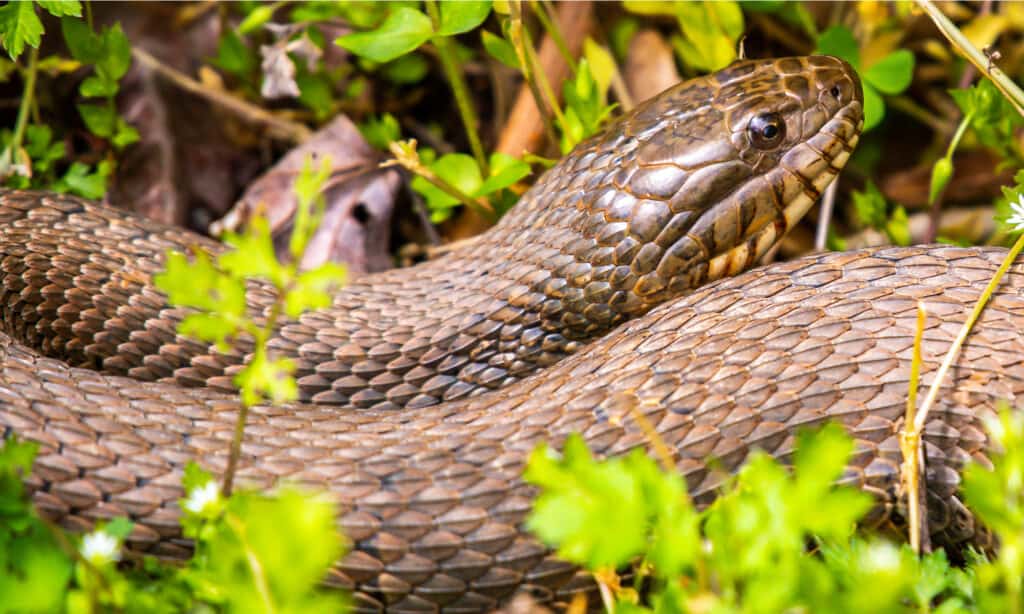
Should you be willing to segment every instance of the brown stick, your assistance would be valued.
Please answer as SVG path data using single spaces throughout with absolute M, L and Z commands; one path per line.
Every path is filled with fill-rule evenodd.
M 301 143 L 311 135 L 311 131 L 305 125 L 283 119 L 259 107 L 225 92 L 209 88 L 185 74 L 166 65 L 153 56 L 136 46 L 132 51 L 133 57 L 143 65 L 185 90 L 202 97 L 234 113 L 243 120 L 251 123 L 265 126 L 271 136 L 296 143 Z

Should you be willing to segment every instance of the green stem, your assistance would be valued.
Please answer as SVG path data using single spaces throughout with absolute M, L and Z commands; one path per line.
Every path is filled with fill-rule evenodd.
M 919 432 L 923 430 L 928 412 L 936 399 L 941 385 L 947 373 L 951 367 L 970 331 L 1003 277 L 1024 247 L 1024 234 L 1023 232 L 1010 249 L 1000 266 L 984 290 L 947 353 L 938 371 L 919 412 L 916 415 L 914 428 Z
M 564 128 L 566 124 L 565 118 L 560 107 L 558 99 L 553 90 L 546 74 L 540 70 L 540 63 L 529 32 L 524 26 L 520 30 L 523 40 L 523 47 L 527 60 L 531 66 L 533 74 L 541 91 L 544 95 L 559 125 Z
M 236 422 L 229 454 L 228 465 L 225 472 L 222 493 L 224 497 L 229 497 L 232 493 L 234 477 L 239 462 L 246 423 L 250 406 L 243 393 L 241 405 Z M 266 352 L 266 345 L 272 332 L 275 328 L 283 308 L 284 299 L 290 288 L 279 288 L 276 298 L 272 305 L 265 324 L 262 328 L 252 331 L 255 343 L 255 350 L 253 354 Z
M 439 35 L 434 37 L 433 41 L 438 53 L 444 71 L 451 87 L 469 143 L 471 149 L 483 176 L 488 177 L 490 173 L 485 152 L 481 143 L 478 131 L 479 122 L 462 73 L 455 58 L 449 37 Z M 435 32 L 440 29 L 440 16 L 436 0 L 426 0 L 425 4 Z
M 1000 69 L 996 66 L 992 65 L 988 58 L 971 43 L 967 38 L 942 12 L 931 0 L 917 0 L 917 4 L 927 13 L 940 31 L 966 59 L 970 61 L 980 73 L 986 75 L 1011 103 L 1021 115 L 1024 115 L 1024 92 Z
M 958 146 L 962 138 L 973 119 L 974 112 L 971 112 L 964 116 L 961 120 L 952 138 L 948 147 L 947 146 L 946 158 L 952 160 L 953 153 Z
M 520 0 L 511 0 L 510 8 L 509 37 L 515 49 L 525 81 L 528 86 L 541 119 L 546 135 L 551 143 L 559 143 L 555 132 L 548 107 L 544 102 L 527 48 L 529 44 L 529 37 L 522 20 Z
M 29 53 L 29 63 L 25 75 L 25 81 L 13 135 L 8 150 L 10 156 L 16 156 L 21 147 L 28 121 L 29 112 L 33 102 L 36 83 L 39 48 L 32 47 Z
M 563 58 L 574 76 L 578 69 L 576 59 L 572 56 L 567 43 L 555 19 L 553 11 L 549 2 L 545 0 L 530 0 L 531 7 L 547 33 L 551 37 Z

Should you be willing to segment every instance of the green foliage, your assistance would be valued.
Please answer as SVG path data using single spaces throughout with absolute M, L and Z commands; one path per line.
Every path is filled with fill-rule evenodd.
M 695 70 L 704 72 L 718 70 L 736 59 L 738 44 L 744 30 L 744 19 L 739 3 L 731 0 L 716 2 L 674 2 L 635 0 L 623 0 L 624 8 L 637 15 L 664 15 L 676 18 L 681 34 L 672 36 L 672 44 L 683 63 Z
M 974 568 L 978 585 L 977 598 L 983 612 L 1020 612 L 1024 606 L 1024 415 L 1004 407 L 998 416 L 986 419 L 986 426 L 997 452 L 992 455 L 992 468 L 974 462 L 967 467 L 964 474 L 963 492 L 967 504 L 996 536 L 999 546 L 999 556 L 991 561 L 980 561 Z
M 27 68 L 18 68 L 25 85 L 15 130 L 2 132 L 4 148 L 0 158 L 0 176 L 9 188 L 40 188 L 73 193 L 90 198 L 100 198 L 105 192 L 107 179 L 113 172 L 113 160 L 102 160 L 94 166 L 77 161 L 62 165 L 66 155 L 64 141 L 55 138 L 50 126 L 27 123 L 28 108 L 34 104 L 36 75 L 45 65 L 58 71 L 71 70 L 83 64 L 93 66 L 94 73 L 81 83 L 79 91 L 83 97 L 104 99 L 101 104 L 85 103 L 78 105 L 83 122 L 92 133 L 107 139 L 118 150 L 139 139 L 138 133 L 117 114 L 114 98 L 118 91 L 120 80 L 128 70 L 131 60 L 130 46 L 118 24 L 96 35 L 81 18 L 81 5 L 76 1 L 55 0 L 46 2 L 14 2 L 0 8 L 0 38 L 13 59 L 18 59 L 26 45 L 38 49 L 43 31 L 35 9 L 36 4 L 52 15 L 59 17 L 66 44 L 75 61 L 52 56 L 44 61 L 38 61 L 36 52 L 31 53 Z
M 902 93 L 911 83 L 914 67 L 914 54 L 908 50 L 900 49 L 892 52 L 870 66 L 865 67 L 861 65 L 860 47 L 851 30 L 844 26 L 837 25 L 829 28 L 819 36 L 815 53 L 819 53 L 837 56 L 847 61 L 857 70 L 861 77 L 864 99 L 864 131 L 870 130 L 881 122 L 885 114 L 885 103 L 881 94 L 894 95 Z
M 859 221 L 863 224 L 885 233 L 894 244 L 901 245 L 909 245 L 911 241 L 907 213 L 903 206 L 899 205 L 890 206 L 886 199 L 874 184 L 869 181 L 866 185 L 864 191 L 853 191 L 852 197 L 855 214 Z
M 245 403 L 250 406 L 265 398 L 277 403 L 295 400 L 298 390 L 291 376 L 295 366 L 290 360 L 270 358 L 265 347 L 276 323 L 273 318 L 264 326 L 259 326 L 246 309 L 246 283 L 254 279 L 265 280 L 279 292 L 279 309 L 292 319 L 308 309 L 326 306 L 330 303 L 330 289 L 343 282 L 345 269 L 336 263 L 327 262 L 309 271 L 299 271 L 299 259 L 322 216 L 324 204 L 318 190 L 329 175 L 330 160 L 326 157 L 317 171 L 313 170 L 309 161 L 296 182 L 298 204 L 294 228 L 289 242 L 290 262 L 281 263 L 277 258 L 268 222 L 261 216 L 254 217 L 244 233 L 227 233 L 224 240 L 235 249 L 214 258 L 198 250 L 191 259 L 176 251 L 168 254 L 165 271 L 153 278 L 156 285 L 167 293 L 170 304 L 191 307 L 198 310 L 186 316 L 179 327 L 183 334 L 214 343 L 223 349 L 240 334 L 247 334 L 257 342 L 252 359 L 235 377 Z
M 433 34 L 433 29 L 429 18 L 418 10 L 402 7 L 391 12 L 382 24 L 374 31 L 351 33 L 338 38 L 335 43 L 359 56 L 381 63 L 388 62 L 414 50 L 427 41 Z
M 385 113 L 377 117 L 371 117 L 358 126 L 361 133 L 368 143 L 377 149 L 386 150 L 391 142 L 399 140 L 400 136 L 400 127 L 397 120 L 389 113 Z
M 950 566 L 943 551 L 917 557 L 910 548 L 875 537 L 855 537 L 854 527 L 871 506 L 871 497 L 857 489 L 837 486 L 854 446 L 840 425 L 829 424 L 815 433 L 800 433 L 790 471 L 761 451 L 753 453 L 737 474 L 726 483 L 715 503 L 700 513 L 693 508 L 676 471 L 663 471 L 641 451 L 606 460 L 594 460 L 579 435 L 569 436 L 559 456 L 543 444 L 530 456 L 525 476 L 542 490 L 526 525 L 561 555 L 608 579 L 610 570 L 632 567 L 643 590 L 615 588 L 616 611 L 773 613 L 778 612 L 988 612 L 1019 611 L 1020 587 L 1024 572 L 1013 550 L 990 563 L 978 557 L 966 570 Z M 1002 544 L 1024 545 L 1024 418 L 1006 413 L 991 427 L 994 440 L 1008 451 L 994 458 L 995 470 L 972 467 L 964 480 L 968 501 L 984 499 L 977 512 L 995 528 Z
M 521 66 L 513 45 L 503 38 L 495 35 L 488 31 L 484 30 L 481 34 L 482 44 L 487 53 L 508 67 L 520 70 Z
M 447 154 L 435 160 L 431 151 L 424 149 L 421 153 L 426 165 L 436 176 L 469 197 L 476 198 L 497 195 L 503 190 L 530 174 L 531 170 L 528 164 L 514 157 L 499 153 L 492 154 L 489 160 L 490 175 L 485 179 L 482 175 L 481 171 L 475 160 L 469 155 L 457 153 Z M 454 207 L 460 204 L 460 200 L 431 183 L 422 176 L 416 176 L 411 183 L 411 187 L 424 197 L 433 222 L 438 223 L 450 217 Z
M 33 2 L 28 0 L 24 1 L 9 2 L 0 8 L 0 44 L 13 60 L 18 60 L 26 46 L 38 48 L 43 34 L 43 26 L 36 12 L 37 5 L 55 17 L 70 16 L 81 17 L 81 4 L 76 0 L 54 0 Z
M 615 108 L 605 103 L 610 74 L 606 76 L 604 86 L 600 86 L 593 75 L 588 61 L 584 59 L 580 61 L 575 79 L 566 82 L 562 88 L 566 104 L 562 126 L 561 150 L 566 154 L 582 140 L 596 133 Z
M 1019 143 L 1015 136 L 1016 131 L 1024 124 L 1024 119 L 988 79 L 982 79 L 975 85 L 966 89 L 954 89 L 949 92 L 969 123 L 971 129 L 981 144 L 992 149 L 1004 160 L 1004 164 L 1017 166 L 1024 164 L 1024 160 Z
M 322 592 L 318 586 L 330 565 L 343 554 L 342 541 L 335 527 L 335 510 L 333 505 L 320 495 L 308 493 L 294 487 L 282 487 L 270 496 L 253 492 L 240 492 L 225 500 L 219 494 L 213 478 L 191 463 L 186 469 L 184 484 L 188 495 L 181 503 L 185 534 L 196 541 L 196 554 L 182 573 L 182 579 L 195 593 L 200 600 L 220 606 L 228 612 L 335 612 L 343 610 L 344 602 L 339 594 Z
M 131 52 L 129 43 L 118 23 L 98 34 L 93 32 L 85 22 L 78 18 L 65 17 L 60 21 L 64 38 L 73 58 L 83 63 L 92 65 L 96 73 L 81 82 L 79 90 L 84 98 L 105 98 L 104 104 L 79 104 L 78 108 L 82 118 L 89 130 L 98 136 L 110 139 L 113 145 L 119 149 L 137 141 L 139 137 L 138 132 L 118 115 L 114 98 L 119 89 L 119 82 L 131 65 Z
M 99 524 L 82 538 L 69 538 L 39 518 L 24 491 L 23 480 L 28 474 L 39 446 L 9 438 L 0 450 L 0 612 L 66 612 L 83 614 L 106 611 L 139 613 L 192 611 L 202 603 L 226 612 L 342 612 L 346 604 L 341 594 L 324 592 L 319 586 L 330 565 L 343 554 L 343 544 L 335 526 L 335 509 L 324 497 L 287 486 L 269 495 L 243 491 L 224 500 L 209 474 L 190 463 L 182 481 L 188 495 L 182 502 L 184 534 L 196 540 L 196 553 L 183 568 L 164 566 L 147 558 L 140 569 L 119 567 L 123 543 L 132 530 L 132 523 L 123 517 Z

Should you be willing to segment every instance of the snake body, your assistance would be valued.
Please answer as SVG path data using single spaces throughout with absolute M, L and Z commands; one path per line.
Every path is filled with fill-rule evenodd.
M 924 382 L 1002 257 L 1000 249 L 929 247 L 879 249 L 814 256 L 726 277 L 755 263 L 808 208 L 847 160 L 863 120 L 860 87 L 851 68 L 833 57 L 738 62 L 721 72 L 676 86 L 615 122 L 553 167 L 482 241 L 436 261 L 358 280 L 338 294 L 332 306 L 281 326 L 272 349 L 297 359 L 302 402 L 282 407 L 256 407 L 250 412 L 239 479 L 264 488 L 284 477 L 325 487 L 338 501 L 340 525 L 354 548 L 332 571 L 331 582 L 353 589 L 364 609 L 479 611 L 493 608 L 521 589 L 550 601 L 590 588 L 587 578 L 520 529 L 533 493 L 519 478 L 526 457 L 539 441 L 558 442 L 579 431 L 597 454 L 618 454 L 647 443 L 632 416 L 643 413 L 674 452 L 696 500 L 707 503 L 724 477 L 755 447 L 786 458 L 798 428 L 831 419 L 845 424 L 859 446 L 845 478 L 878 496 L 872 522 L 898 525 L 898 443 L 918 300 L 929 305 Z M 43 445 L 28 483 L 40 511 L 73 530 L 87 530 L 96 519 L 127 515 L 137 523 L 128 543 L 133 549 L 170 557 L 188 556 L 177 522 L 182 467 L 193 458 L 214 472 L 223 471 L 238 407 L 229 379 L 249 350 L 244 342 L 227 354 L 175 334 L 184 310 L 171 308 L 151 283 L 166 249 L 223 249 L 209 241 L 73 197 L 29 192 L 0 193 L 0 426 Z M 1024 394 L 1024 269 L 1013 268 L 973 334 L 925 430 L 930 526 L 935 541 L 951 547 L 985 538 L 957 498 L 958 469 L 970 458 L 984 459 L 986 440 L 980 423 L 997 401 Z M 261 318 L 273 297 L 266 287 L 250 286 L 250 314 Z

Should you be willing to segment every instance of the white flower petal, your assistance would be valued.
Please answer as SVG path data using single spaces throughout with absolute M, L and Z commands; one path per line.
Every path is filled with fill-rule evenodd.
M 219 500 L 219 489 L 216 481 L 210 480 L 203 485 L 192 490 L 185 502 L 184 507 L 192 513 L 199 514 L 205 511 L 209 505 Z
M 120 547 L 117 538 L 102 530 L 96 530 L 84 536 L 81 546 L 81 555 L 95 565 L 102 565 L 111 562 L 116 561 L 120 559 Z

